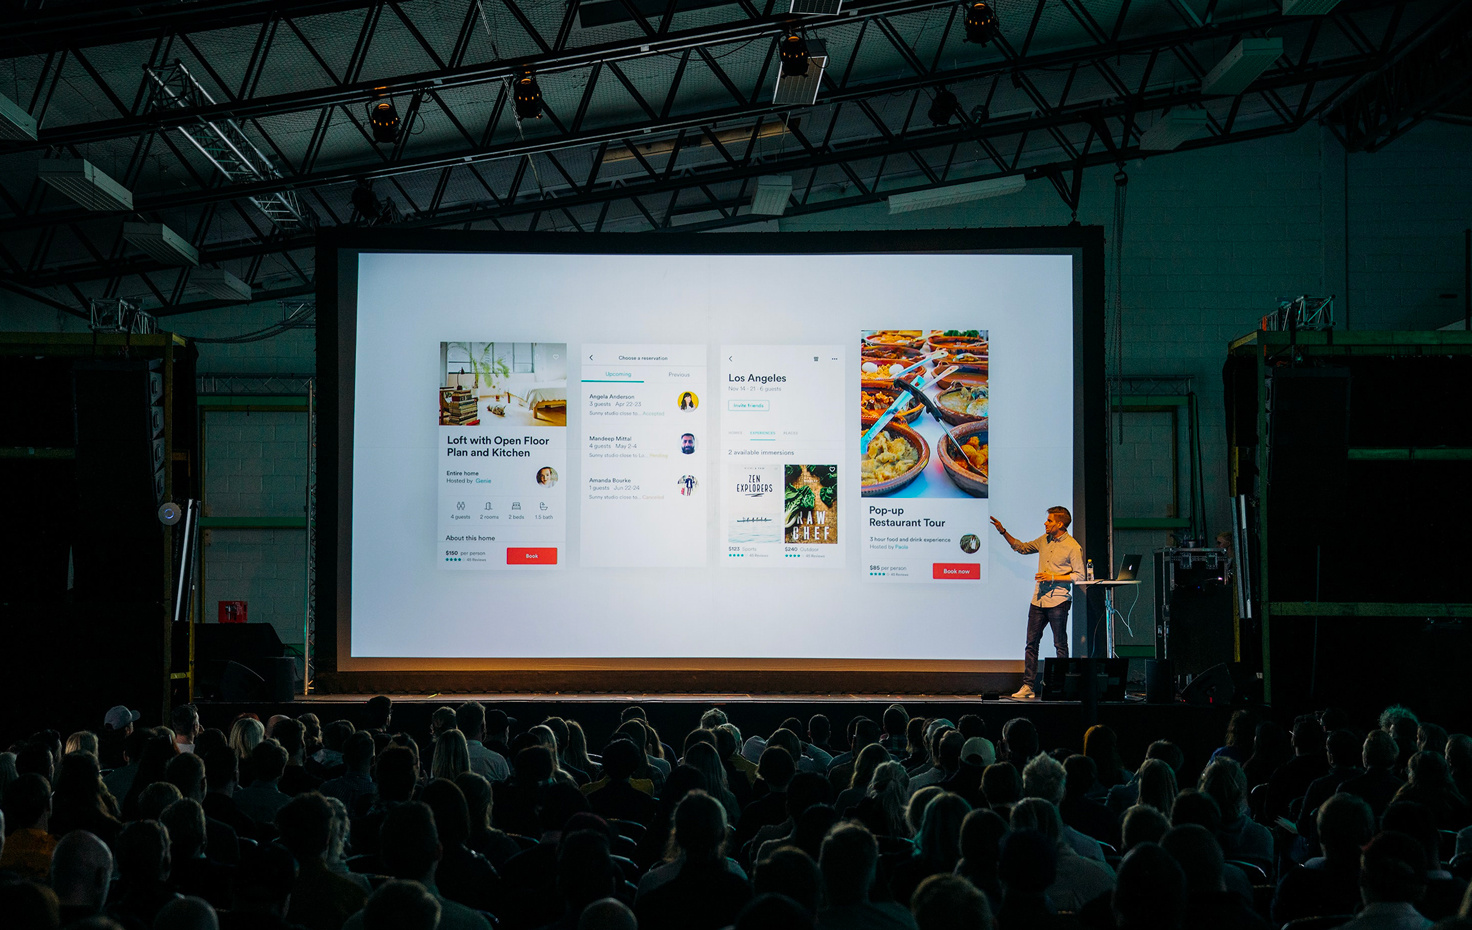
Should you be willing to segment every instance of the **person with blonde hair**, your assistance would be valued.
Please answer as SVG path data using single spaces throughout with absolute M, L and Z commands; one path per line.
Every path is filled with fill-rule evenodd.
M 857 811 L 860 820 L 864 822 L 875 835 L 907 838 L 911 835 L 906 816 L 906 803 L 909 793 L 909 777 L 901 764 L 891 761 L 886 761 L 877 766 L 865 790 L 865 797 L 858 802 Z
M 460 774 L 471 770 L 469 753 L 467 741 L 463 733 L 457 729 L 446 729 L 439 734 L 435 741 L 431 764 L 430 778 L 443 778 L 452 780 Z
M 254 773 L 251 768 L 251 762 L 254 749 L 265 739 L 265 727 L 259 720 L 252 717 L 241 717 L 233 723 L 228 741 L 236 756 L 238 769 L 237 780 L 240 785 L 249 785 L 254 779 Z
M 1154 808 L 1168 817 L 1178 791 L 1174 770 L 1164 761 L 1157 759 L 1146 759 L 1137 772 L 1138 803 Z
M 97 736 L 94 732 L 84 730 L 73 733 L 67 738 L 64 750 L 65 755 L 75 752 L 87 752 L 95 757 L 99 757 L 99 741 Z

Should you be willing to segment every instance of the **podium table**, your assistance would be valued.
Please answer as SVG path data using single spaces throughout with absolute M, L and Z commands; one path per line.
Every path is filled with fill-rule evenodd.
M 1107 580 L 1077 581 L 1073 582 L 1075 587 L 1084 589 L 1086 610 L 1084 619 L 1088 619 L 1087 598 L 1090 589 L 1097 588 L 1103 590 L 1106 630 L 1106 639 L 1107 645 L 1106 658 L 1118 658 L 1115 649 L 1113 596 L 1115 589 L 1140 584 L 1139 578 L 1132 580 Z M 1090 655 L 1095 650 L 1091 641 L 1089 645 Z

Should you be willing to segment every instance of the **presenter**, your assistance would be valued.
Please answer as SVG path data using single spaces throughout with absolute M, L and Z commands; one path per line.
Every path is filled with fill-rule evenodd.
M 1067 623 L 1072 597 L 1072 581 L 1084 579 L 1085 566 L 1080 545 L 1067 532 L 1072 516 L 1064 506 L 1048 508 L 1043 536 L 1028 542 L 1021 541 L 1010 535 L 994 516 L 991 521 L 1013 550 L 1020 554 L 1038 553 L 1038 570 L 1035 575 L 1036 587 L 1029 608 L 1022 688 L 1011 696 L 1022 701 L 1037 699 L 1039 685 L 1037 671 L 1039 645 L 1046 627 L 1051 626 L 1057 655 L 1061 659 L 1068 659 Z

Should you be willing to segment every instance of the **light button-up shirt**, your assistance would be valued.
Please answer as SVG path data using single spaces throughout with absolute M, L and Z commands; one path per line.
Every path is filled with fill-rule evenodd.
M 1020 554 L 1038 553 L 1039 557 L 1037 571 L 1067 575 L 1069 580 L 1051 582 L 1041 581 L 1037 583 L 1031 604 L 1041 607 L 1052 607 L 1068 603 L 1072 596 L 1072 579 L 1082 580 L 1085 573 L 1085 565 L 1081 549 L 1077 541 L 1065 532 L 1055 540 L 1050 540 L 1046 534 L 1028 542 L 1019 541 L 1012 544 L 1012 549 Z

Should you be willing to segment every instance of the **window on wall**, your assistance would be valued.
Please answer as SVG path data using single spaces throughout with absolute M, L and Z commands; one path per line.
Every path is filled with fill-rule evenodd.
M 512 343 L 512 360 L 511 369 L 513 373 L 531 373 L 535 372 L 532 343 Z

